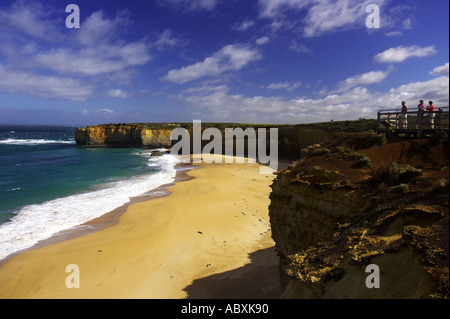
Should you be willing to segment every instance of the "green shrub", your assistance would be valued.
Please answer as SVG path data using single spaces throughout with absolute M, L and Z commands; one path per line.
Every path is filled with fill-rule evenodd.
M 348 135 L 347 133 L 343 132 L 337 132 L 334 134 L 334 138 L 338 139 L 342 139 Z
M 399 185 L 397 184 L 407 183 L 411 181 L 415 178 L 422 175 L 422 170 L 407 164 L 400 164 L 392 162 L 392 163 L 371 170 L 372 177 L 371 182 L 378 184 L 383 183 L 388 186 Z
M 369 157 L 363 154 L 359 154 L 358 159 L 359 163 L 363 166 L 370 166 L 371 162 Z
M 358 167 L 370 166 L 371 162 L 369 157 L 366 155 L 356 152 L 349 148 L 346 148 L 342 146 L 338 146 L 340 147 L 336 147 L 336 151 L 343 156 L 344 159 L 349 160 L 354 160 L 359 162 L 355 165 Z
M 374 136 L 374 140 L 376 140 L 376 145 L 380 145 L 384 144 L 384 143 L 386 140 L 386 135 L 382 134 L 377 134 L 375 135 Z
M 345 152 L 346 148 L 343 146 L 338 146 L 337 148 L 336 146 L 336 151 L 341 154 L 343 154 Z
M 327 155 L 331 153 L 331 151 L 329 149 L 325 148 L 317 148 L 319 149 L 315 149 L 310 152 L 309 155 L 310 156 L 312 157 L 317 156 Z
M 390 190 L 391 193 L 404 194 L 408 192 L 409 192 L 409 186 L 406 184 L 403 183 L 396 186 L 391 187 Z
M 399 182 L 407 182 L 413 179 L 414 178 L 422 175 L 422 170 L 407 164 L 401 164 L 393 163 L 393 167 L 394 169 L 398 174 L 398 175 Z

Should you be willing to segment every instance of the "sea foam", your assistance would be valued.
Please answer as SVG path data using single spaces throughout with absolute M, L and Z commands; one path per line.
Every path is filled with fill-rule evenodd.
M 107 183 L 87 192 L 68 196 L 49 201 L 36 205 L 28 205 L 17 211 L 15 216 L 8 222 L 0 225 L 0 260 L 14 253 L 31 247 L 40 241 L 46 239 L 59 232 L 73 228 L 103 215 L 129 202 L 131 197 L 139 196 L 162 185 L 174 182 L 176 174 L 175 165 L 180 161 L 174 156 L 167 154 L 159 157 L 149 157 L 147 165 L 158 168 L 156 173 L 135 176 L 131 178 Z M 141 156 L 150 156 L 146 153 Z
M 58 140 L 38 139 L 23 139 L 7 138 L 9 139 L 0 140 L 0 144 L 19 145 L 30 145 L 49 144 L 75 144 L 75 140 Z

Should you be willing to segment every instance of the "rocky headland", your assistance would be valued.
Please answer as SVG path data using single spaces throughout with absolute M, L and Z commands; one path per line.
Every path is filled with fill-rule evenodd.
M 75 139 L 78 146 L 95 147 L 127 147 L 150 148 L 171 147 L 171 141 L 170 137 L 173 128 L 168 125 L 163 125 L 155 127 L 137 124 L 103 124 L 105 125 L 91 126 L 76 129 L 75 134 Z

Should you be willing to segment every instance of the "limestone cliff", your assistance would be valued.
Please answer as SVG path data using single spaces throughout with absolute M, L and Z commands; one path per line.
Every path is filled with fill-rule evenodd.
M 269 209 L 272 231 L 279 253 L 284 298 L 448 298 L 449 266 L 448 229 L 449 225 L 448 212 L 448 140 L 422 140 L 387 143 L 364 149 L 364 144 L 369 147 L 376 138 L 372 135 L 350 134 L 350 136 L 321 147 L 311 148 L 305 151 L 306 157 L 279 172 L 272 186 L 271 203 Z M 371 263 L 379 266 L 381 287 L 368 289 L 365 282 L 368 275 L 365 267 Z
M 169 148 L 177 141 L 171 141 L 170 137 L 173 129 L 179 127 L 186 128 L 192 137 L 192 124 L 186 123 L 184 124 L 110 124 L 94 126 L 89 126 L 85 128 L 78 128 L 75 132 L 75 137 L 77 145 L 91 147 L 141 147 L 145 148 L 154 147 L 162 147 Z M 225 129 L 228 128 L 234 129 L 239 128 L 245 129 L 250 128 L 266 128 L 268 132 L 270 128 L 278 127 L 278 153 L 280 157 L 293 159 L 301 156 L 301 149 L 309 145 L 321 142 L 332 138 L 336 132 L 340 127 L 321 127 L 317 128 L 308 126 L 284 125 L 264 125 L 207 123 L 202 125 L 202 133 L 206 128 L 213 127 L 218 128 L 222 134 L 223 139 L 222 144 L 225 145 Z M 202 147 L 210 142 L 210 140 L 202 140 Z M 266 142 L 269 143 L 269 137 Z
M 135 125 L 129 124 L 115 124 L 113 125 L 107 125 L 89 126 L 85 128 L 80 128 L 76 129 L 75 134 L 76 143 L 80 146 L 111 147 L 139 147 L 146 148 L 171 147 L 171 142 L 170 137 L 171 133 L 171 129 L 163 128 L 157 128 L 155 129 L 136 124 Z

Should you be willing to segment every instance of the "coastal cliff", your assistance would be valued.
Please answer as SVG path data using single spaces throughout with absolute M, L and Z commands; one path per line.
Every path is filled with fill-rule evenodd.
M 75 139 L 78 146 L 91 147 L 114 147 L 169 148 L 177 142 L 171 140 L 171 133 L 174 128 L 184 128 L 192 135 L 193 127 L 192 123 L 140 123 L 136 124 L 106 124 L 75 129 Z M 356 121 L 348 121 L 292 125 L 241 124 L 231 123 L 202 123 L 201 128 L 202 134 L 205 129 L 212 128 L 218 128 L 222 134 L 223 139 L 225 136 L 225 129 L 240 129 L 245 130 L 252 127 L 257 132 L 257 128 L 264 128 L 268 131 L 272 128 L 278 128 L 278 153 L 280 157 L 290 159 L 297 159 L 302 156 L 301 151 L 304 147 L 332 139 L 336 133 L 371 130 L 375 130 L 376 126 L 375 120 L 368 120 L 363 119 Z M 202 140 L 202 147 L 209 143 L 209 140 Z M 223 146 L 226 142 L 223 140 Z
M 284 298 L 448 298 L 449 279 L 448 214 L 448 139 L 384 142 L 372 134 L 351 134 L 327 145 L 311 147 L 304 151 L 307 156 L 278 173 L 273 183 L 269 211 L 273 237 L 280 256 L 280 271 Z M 380 288 L 369 289 L 366 285 L 366 267 L 370 264 L 378 265 L 380 272 Z
M 75 132 L 75 138 L 77 145 L 82 146 L 109 147 L 137 147 L 148 148 L 171 147 L 171 141 L 170 137 L 172 129 L 168 128 L 148 128 L 142 125 L 136 124 L 112 124 L 108 125 L 89 126 L 85 128 L 77 128 Z

